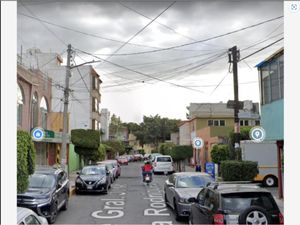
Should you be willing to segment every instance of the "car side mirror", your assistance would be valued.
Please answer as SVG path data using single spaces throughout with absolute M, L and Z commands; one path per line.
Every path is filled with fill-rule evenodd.
M 189 204 L 190 203 L 194 203 L 198 202 L 196 198 L 192 197 L 188 199 Z

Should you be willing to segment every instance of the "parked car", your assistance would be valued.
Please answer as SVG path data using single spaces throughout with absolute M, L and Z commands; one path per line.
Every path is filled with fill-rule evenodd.
M 144 153 L 144 160 L 149 160 L 150 154 L 146 153 L 145 155 Z
M 21 207 L 17 207 L 17 224 L 20 225 L 28 225 L 37 224 L 44 225 L 48 225 L 48 222 L 46 218 L 41 216 L 38 216 L 35 212 L 30 209 Z
M 109 162 L 113 163 L 113 164 L 115 171 L 115 177 L 118 178 L 121 174 L 121 169 L 120 165 L 117 160 L 107 160 L 103 162 Z
M 167 155 L 157 155 L 152 162 L 153 169 L 153 173 L 155 174 L 159 172 L 168 173 L 172 173 L 174 172 L 173 161 L 171 156 Z
M 196 198 L 196 197 L 200 190 L 208 184 L 214 182 L 213 178 L 209 174 L 205 173 L 193 172 L 182 172 L 178 173 L 173 173 L 166 181 L 164 185 L 165 198 L 165 202 L 175 211 L 176 221 L 182 217 L 188 217 L 190 213 L 191 203 L 188 202 L 188 199 L 192 197 Z
M 253 185 L 239 184 L 214 184 L 201 190 L 196 198 L 190 198 L 188 202 L 194 202 L 191 206 L 191 213 L 189 219 L 189 224 L 283 224 L 283 217 L 271 193 L 265 189 Z
M 119 156 L 117 160 L 120 165 L 128 165 L 128 161 L 127 157 L 123 156 L 120 156 L 120 158 Z
M 143 159 L 143 155 L 141 154 L 134 154 L 133 157 L 133 161 L 141 161 Z
M 156 156 L 162 156 L 162 154 L 160 153 L 153 153 L 149 155 L 148 159 L 153 162 Z
M 111 182 L 110 173 L 106 166 L 104 165 L 94 165 L 90 166 L 87 166 L 83 167 L 81 171 L 77 173 L 78 175 L 75 181 L 75 190 L 76 194 L 78 194 L 84 192 L 102 192 L 106 194 L 108 193 L 108 190 L 111 186 Z
M 68 205 L 69 191 L 69 181 L 67 177 L 67 173 L 60 168 L 44 167 L 46 168 L 38 168 L 35 173 L 29 176 L 29 184 L 28 188 L 25 193 L 17 194 L 17 206 L 29 208 L 36 212 L 38 215 L 46 217 L 49 223 L 53 223 L 56 221 L 57 215 L 60 209 L 67 210 Z
M 115 181 L 116 177 L 117 171 L 113 164 L 113 162 L 103 161 L 99 162 L 97 162 L 97 165 L 106 165 L 108 170 L 109 170 L 109 171 L 111 175 L 111 183 L 113 183 Z

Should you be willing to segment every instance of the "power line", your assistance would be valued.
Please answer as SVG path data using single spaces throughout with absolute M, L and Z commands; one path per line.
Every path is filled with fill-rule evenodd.
M 193 38 L 188 36 L 181 33 L 180 33 L 173 28 L 164 24 L 159 22 L 160 21 L 155 21 L 156 23 L 169 30 L 187 39 L 194 41 L 195 41 L 197 40 Z M 151 18 L 143 14 L 135 9 L 132 8 L 125 4 L 121 2 L 118 3 L 120 4 L 124 7 L 134 12 L 139 15 L 143 16 L 143 17 L 148 19 L 151 20 L 152 20 Z M 209 45 L 211 44 L 207 44 L 205 45 Z M 210 45 L 213 46 L 215 45 Z
M 142 32 L 158 18 L 171 7 L 176 3 L 176 2 L 177 1 L 173 2 L 166 8 L 153 19 L 148 23 L 141 29 L 130 38 L 117 49 L 107 58 L 107 60 L 114 56 L 117 52 L 118 52 L 132 40 Z
M 134 70 L 123 66 L 112 62 L 101 58 L 101 57 L 96 56 L 90 53 L 77 49 L 77 50 L 82 52 L 88 55 L 94 56 L 95 57 L 108 63 L 113 65 L 127 70 L 144 76 L 147 77 L 152 78 L 152 79 L 160 81 L 174 86 L 179 87 L 190 90 L 198 92 L 203 93 L 202 91 L 190 88 L 188 88 L 184 86 L 177 84 L 171 82 L 165 81 L 156 77 L 154 77 L 150 75 Z
M 136 52 L 130 53 L 114 54 L 114 56 L 127 56 L 143 54 L 153 53 L 170 50 L 175 48 L 179 48 L 183 47 L 200 43 L 205 42 L 212 40 L 229 35 L 236 33 L 252 28 L 262 25 L 266 23 L 270 22 L 283 18 L 283 16 L 281 16 L 267 20 L 245 27 L 229 32 L 215 36 L 197 41 L 193 42 L 170 47 L 159 49 L 148 51 Z M 103 54 L 93 54 L 96 55 L 105 55 Z M 111 54 L 104 54 L 107 55 L 113 55 Z
M 279 42 L 285 38 L 281 38 L 264 47 L 246 56 L 239 60 L 240 61 L 244 60 L 261 51 Z
M 67 45 L 62 39 L 57 36 L 57 34 L 56 34 L 42 22 L 40 21 L 42 25 L 45 28 L 54 36 L 62 43 L 63 43 L 63 45 L 67 46 Z M 36 17 L 36 16 L 28 7 L 24 5 L 22 1 L 21 0 L 19 1 L 22 5 L 29 13 L 35 17 Z

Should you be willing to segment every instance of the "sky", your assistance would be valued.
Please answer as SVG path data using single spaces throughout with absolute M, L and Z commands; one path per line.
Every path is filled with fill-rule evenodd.
M 283 1 L 277 1 L 158 1 L 98 1 L 71 2 L 65 1 L 26 1 L 18 2 L 17 28 L 18 52 L 34 47 L 38 48 L 43 52 L 64 52 L 68 43 L 76 50 L 75 59 L 77 64 L 88 61 L 97 60 L 103 61 L 92 64 L 103 82 L 101 86 L 102 99 L 101 107 L 120 117 L 123 122 L 142 122 L 143 116 L 153 116 L 157 114 L 163 117 L 185 120 L 188 106 L 192 103 L 226 102 L 233 99 L 233 80 L 232 67 L 228 62 L 228 49 L 236 45 L 240 51 L 240 57 L 243 58 L 283 37 L 283 17 L 246 29 L 242 29 L 283 15 Z M 238 63 L 239 99 L 259 102 L 259 95 L 258 74 L 256 65 L 283 46 L 283 40 Z M 61 55 L 66 62 L 66 53 Z

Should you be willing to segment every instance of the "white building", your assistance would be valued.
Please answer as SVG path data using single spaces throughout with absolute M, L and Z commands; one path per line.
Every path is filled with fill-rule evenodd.
M 69 129 L 91 129 L 100 130 L 100 106 L 101 100 L 100 85 L 102 82 L 98 73 L 94 70 L 91 65 L 77 67 L 71 70 L 70 84 L 69 88 L 71 89 L 69 97 L 69 101 L 68 110 L 70 114 Z M 31 68 L 39 69 L 44 72 L 47 76 L 52 78 L 53 82 L 52 87 L 52 107 L 51 111 L 56 112 L 63 112 L 63 101 L 66 73 L 66 66 L 62 65 L 62 57 L 56 53 L 42 53 L 38 48 L 27 49 L 26 53 L 22 53 L 22 63 L 28 67 Z
M 101 138 L 102 141 L 108 141 L 109 139 L 109 132 L 110 116 L 110 111 L 109 113 L 108 109 L 104 108 L 102 109 L 101 110 L 101 114 L 100 118 L 101 128 L 102 133 Z

